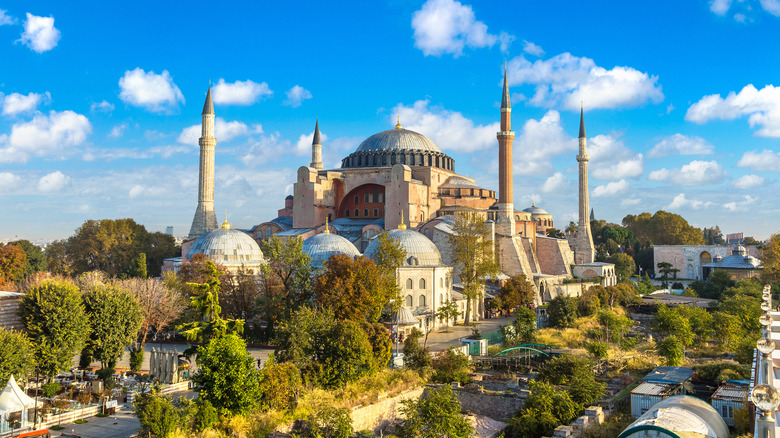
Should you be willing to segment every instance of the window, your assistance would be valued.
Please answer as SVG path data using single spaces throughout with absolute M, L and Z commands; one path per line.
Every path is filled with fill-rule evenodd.
M 355 195 L 354 198 L 354 204 L 358 205 L 360 200 L 358 195 Z
M 373 202 L 379 202 L 379 199 L 378 188 L 373 188 L 372 199 Z
M 375 208 L 373 210 L 373 216 L 376 217 L 378 216 L 378 210 L 379 209 Z
M 406 288 L 408 289 L 412 289 L 413 287 L 413 282 L 411 278 L 408 278 L 406 282 Z
M 443 305 L 444 303 L 444 295 L 442 294 L 440 294 L 440 305 Z
M 357 209 L 354 209 L 354 213 L 355 217 L 359 217 L 359 209 L 355 208 Z
M 364 202 L 367 203 L 371 202 L 370 195 L 370 193 L 366 192 L 364 194 Z
M 442 287 L 443 289 L 444 285 L 444 278 L 440 278 L 440 287 Z
M 345 210 L 345 215 L 346 217 L 350 217 L 350 210 L 348 209 Z
M 257 240 L 262 240 L 263 238 L 263 234 L 262 230 L 258 230 L 257 236 Z
M 369 216 L 369 211 L 368 209 L 364 209 L 364 216 L 367 217 Z
M 428 238 L 430 239 L 431 237 L 431 232 L 430 228 L 426 228 L 424 231 L 424 235 Z
M 426 284 L 425 279 L 422 279 L 422 277 L 419 281 L 419 287 L 420 289 L 424 289 L 426 288 Z
M 406 306 L 408 307 L 412 307 L 413 305 L 413 299 L 411 295 L 407 295 L 406 300 Z
M 420 295 L 419 298 L 419 306 L 422 307 L 426 306 L 426 298 L 424 295 Z
M 266 230 L 266 235 L 269 239 L 272 236 L 273 232 L 272 228 L 269 225 Z
M 409 265 L 414 266 L 420 265 L 418 260 L 414 255 L 407 260 Z
M 445 278 L 445 283 L 446 287 L 449 287 L 449 277 Z

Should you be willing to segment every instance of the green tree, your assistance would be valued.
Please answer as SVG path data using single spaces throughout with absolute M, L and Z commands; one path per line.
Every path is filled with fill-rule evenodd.
M 526 401 L 524 409 L 516 416 L 510 419 L 506 433 L 506 437 L 521 438 L 532 437 L 551 436 L 555 427 L 562 424 L 567 424 L 574 419 L 583 407 L 573 400 L 567 391 L 557 389 L 552 385 L 542 381 L 529 382 L 531 394 Z
M 449 384 L 455 381 L 459 382 L 463 385 L 468 384 L 471 380 L 469 376 L 470 369 L 469 364 L 470 362 L 469 357 L 461 352 L 450 347 L 433 359 L 432 364 L 434 371 L 433 379 L 435 382 Z
M 404 340 L 403 350 L 405 367 L 406 366 L 412 369 L 419 370 L 425 367 L 432 365 L 432 360 L 430 352 L 428 348 L 424 348 L 420 345 L 419 341 L 423 334 L 415 326 L 411 332 Z
M 569 355 L 557 357 L 547 362 L 540 371 L 538 380 L 542 382 L 546 382 L 553 385 L 561 385 L 569 387 L 568 391 L 572 400 L 576 403 L 583 406 L 588 406 L 599 400 L 603 397 L 606 384 L 596 381 L 593 371 L 593 365 L 588 359 L 581 357 Z
M 269 364 L 267 363 L 260 373 L 260 393 L 262 394 L 261 403 L 263 409 L 287 410 L 294 408 L 298 393 L 302 386 L 302 382 L 300 370 L 291 362 L 279 363 L 272 362 Z
M 129 346 L 135 342 L 143 319 L 140 305 L 131 294 L 114 286 L 103 286 L 87 291 L 84 295 L 85 307 L 90 325 L 90 334 L 87 342 L 89 350 L 94 358 L 100 361 L 102 368 L 113 368 L 116 362 L 123 354 L 125 347 Z
M 537 329 L 537 319 L 535 310 L 525 307 L 521 307 L 516 310 L 516 317 L 512 324 L 502 328 L 504 336 L 504 344 L 507 346 L 513 346 L 521 344 L 534 342 Z
M 400 287 L 397 280 L 397 271 L 403 264 L 405 258 L 406 260 L 406 252 L 399 242 L 391 238 L 387 232 L 383 232 L 377 238 L 377 248 L 372 259 L 381 273 L 382 287 L 385 291 L 385 294 L 391 302 L 393 312 L 397 311 L 400 306 Z
M 664 357 L 668 366 L 677 366 L 683 363 L 684 357 L 684 345 L 682 341 L 674 335 L 671 335 L 659 342 L 657 345 L 659 355 Z
M 355 259 L 343 254 L 338 254 L 331 257 L 324 272 L 316 278 L 314 287 L 315 303 L 321 307 L 332 311 L 337 319 L 349 319 L 355 321 L 367 320 L 371 322 L 377 322 L 384 307 L 392 296 L 388 296 L 387 283 L 382 280 L 382 274 L 373 261 L 365 257 L 359 257 Z
M 71 281 L 48 279 L 28 289 L 20 304 L 20 314 L 27 333 L 34 346 L 36 364 L 43 374 L 53 377 L 61 370 L 71 367 L 73 356 L 84 346 L 89 334 L 89 323 L 81 294 L 78 289 Z
M 302 438 L 348 438 L 352 436 L 353 431 L 352 420 L 347 409 L 321 404 L 315 407 L 305 420 L 308 427 L 296 434 Z
M 437 309 L 435 316 L 442 322 L 447 322 L 448 325 L 451 319 L 454 321 L 460 313 L 457 303 L 450 301 L 446 304 L 442 305 Z
M 21 280 L 26 275 L 28 268 L 28 259 L 26 254 L 20 245 L 8 245 L 0 245 L 0 286 L 5 283 L 12 283 Z
M 18 240 L 7 243 L 10 245 L 18 245 L 23 249 L 27 256 L 27 269 L 25 275 L 26 278 L 33 273 L 45 271 L 48 269 L 47 258 L 42 248 L 33 244 L 27 240 Z
M 303 252 L 302 239 L 284 239 L 274 236 L 263 245 L 263 254 L 268 263 L 262 267 L 263 275 L 263 287 L 257 301 L 260 315 L 268 324 L 268 334 L 273 335 L 276 325 L 283 320 L 288 320 L 295 311 L 312 299 L 312 275 L 311 258 Z
M 427 395 L 417 400 L 411 399 L 402 401 L 401 413 L 406 418 L 399 428 L 399 438 L 436 438 L 440 437 L 461 438 L 471 437 L 474 431 L 469 421 L 461 415 L 461 406 L 450 386 L 444 386 L 440 388 L 431 389 Z
M 390 362 L 392 355 L 392 342 L 390 338 L 388 330 L 381 323 L 370 323 L 364 320 L 361 324 L 362 329 L 366 334 L 372 349 L 374 362 L 377 369 L 381 369 L 387 367 Z
M 573 326 L 575 320 L 577 316 L 577 307 L 575 299 L 571 297 L 559 296 L 550 301 L 547 308 L 548 320 L 551 327 L 564 328 Z
M 137 255 L 133 261 L 133 265 L 131 269 L 131 276 L 139 278 L 147 278 L 147 260 L 146 253 L 141 252 Z
M 170 398 L 158 395 L 157 391 L 153 391 L 136 398 L 134 404 L 135 414 L 141 425 L 141 436 L 146 435 L 152 435 L 159 438 L 166 438 L 172 436 L 181 423 L 181 417 L 179 411 L 173 404 Z
M 210 402 L 220 413 L 245 414 L 256 404 L 260 397 L 259 373 L 255 366 L 255 361 L 246 350 L 246 343 L 236 335 L 231 333 L 212 338 L 208 343 L 199 347 L 197 353 L 197 361 L 198 369 L 192 379 L 199 393 L 199 397 Z
M 483 293 L 485 279 L 498 273 L 499 268 L 494 255 L 494 242 L 488 238 L 488 229 L 483 218 L 477 213 L 471 212 L 458 215 L 452 228 L 452 233 L 448 235 L 449 239 L 449 246 L 452 256 L 454 273 L 460 280 L 463 286 L 462 293 L 466 296 L 467 300 L 465 315 L 465 324 L 469 325 L 471 320 L 472 302 Z
M 770 236 L 763 248 L 761 258 L 763 267 L 762 276 L 762 281 L 765 283 L 776 283 L 780 282 L 780 233 L 778 233 Z
M 565 239 L 566 237 L 564 232 L 558 229 L 552 227 L 545 229 L 545 232 L 548 238 L 549 237 L 559 239 Z
M 502 304 L 502 308 L 509 310 L 514 309 L 522 305 L 532 304 L 534 301 L 535 293 L 533 283 L 529 281 L 524 274 L 520 274 L 510 277 L 500 290 L 499 295 Z
M 671 263 L 667 262 L 657 262 L 658 271 L 661 275 L 661 279 L 663 287 L 668 287 L 669 274 L 674 273 L 676 279 L 676 272 L 680 270 L 675 269 Z
M 623 226 L 633 233 L 637 239 L 642 242 L 650 241 L 655 245 L 699 245 L 704 244 L 704 240 L 702 230 L 689 225 L 687 221 L 679 215 L 659 210 L 654 214 L 646 213 L 642 213 L 636 216 L 632 215 L 627 215 L 623 220 Z
M 616 253 L 607 258 L 607 262 L 615 265 L 615 272 L 618 278 L 618 282 L 624 283 L 626 282 L 630 282 L 631 276 L 633 276 L 636 270 L 636 265 L 633 258 L 629 255 L 624 253 Z
M 690 320 L 680 311 L 680 307 L 670 308 L 663 304 L 657 307 L 654 323 L 654 330 L 658 333 L 663 335 L 672 336 L 685 347 L 692 345 L 695 339 L 695 335 L 692 328 Z
M 33 353 L 34 349 L 28 338 L 24 333 L 10 330 L 0 327 L 0 386 L 4 387 L 11 375 L 18 379 L 23 378 L 30 372 L 34 365 L 34 360 Z

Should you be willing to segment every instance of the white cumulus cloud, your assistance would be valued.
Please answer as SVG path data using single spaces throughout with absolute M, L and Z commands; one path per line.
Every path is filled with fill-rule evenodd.
M 31 92 L 30 94 L 25 95 L 17 93 L 11 93 L 3 98 L 2 113 L 4 115 L 13 115 L 34 111 L 43 100 L 50 101 L 50 93 L 48 92 L 41 94 Z
M 697 210 L 710 207 L 714 204 L 710 201 L 695 200 L 687 199 L 685 194 L 681 193 L 679 195 L 675 196 L 671 203 L 663 207 L 664 209 L 671 210 L 690 209 Z
M 304 100 L 313 98 L 311 92 L 298 85 L 296 85 L 286 92 L 287 98 L 284 102 L 285 105 L 293 107 L 293 108 L 298 107 L 302 104 Z
M 757 171 L 776 171 L 780 170 L 780 154 L 766 149 L 760 152 L 756 151 L 751 151 L 745 152 L 737 164 L 738 167 L 748 168 Z
M 727 211 L 732 212 L 743 212 L 748 211 L 747 207 L 755 203 L 759 199 L 746 194 L 741 201 L 736 201 L 722 204 Z
M 16 23 L 17 22 L 16 18 L 13 17 L 7 14 L 7 10 L 4 10 L 0 9 L 0 26 L 5 25 L 11 25 Z
M 758 175 L 753 174 L 749 174 L 741 177 L 733 181 L 733 185 L 738 188 L 743 189 L 750 189 L 759 187 L 763 186 L 765 182 L 765 178 Z
M 236 121 L 227 121 L 219 117 L 215 117 L 215 136 L 218 142 L 226 142 L 239 137 L 262 133 L 262 126 L 258 124 L 249 126 L 242 122 Z M 197 146 L 201 133 L 202 125 L 193 125 L 183 129 L 177 139 L 179 143 Z
M 39 191 L 47 193 L 60 191 L 68 185 L 70 181 L 70 177 L 66 175 L 59 171 L 55 171 L 44 176 L 39 179 L 38 186 Z
M 577 139 L 567 135 L 561 124 L 560 112 L 553 110 L 548 110 L 541 119 L 537 120 L 530 118 L 525 121 L 513 144 L 514 149 L 528 161 L 547 161 L 554 156 L 567 153 L 573 153 L 577 151 L 578 145 Z
M 428 0 L 423 4 L 422 8 L 414 13 L 412 19 L 412 26 L 414 33 L 415 47 L 422 50 L 425 56 L 431 55 L 438 56 L 445 54 L 452 54 L 455 58 L 461 55 L 465 47 L 475 48 L 492 47 L 496 42 L 500 43 L 502 51 L 506 51 L 514 37 L 505 33 L 498 35 L 489 33 L 487 25 L 477 20 L 472 7 L 453 0 Z
M 113 111 L 115 107 L 114 104 L 104 100 L 100 102 L 93 102 L 90 106 L 90 111 L 94 113 L 97 112 L 102 112 L 109 113 Z
M 499 123 L 497 122 L 486 125 L 477 125 L 472 120 L 465 117 L 460 112 L 448 110 L 442 107 L 429 106 L 429 100 L 418 100 L 411 107 L 400 104 L 393 108 L 389 120 L 394 126 L 396 122 L 396 116 L 400 116 L 400 121 L 404 128 L 423 134 L 432 140 L 440 149 L 463 152 L 472 152 L 490 148 L 496 145 L 496 133 L 499 129 Z
M 710 0 L 710 10 L 714 13 L 722 16 L 726 14 L 731 6 L 732 0 Z
M 556 172 L 556 173 L 546 179 L 542 187 L 542 192 L 547 193 L 559 192 L 565 189 L 570 185 L 567 179 L 564 174 L 560 172 Z
M 162 74 L 156 74 L 152 71 L 146 72 L 139 68 L 125 72 L 119 83 L 121 90 L 119 97 L 124 102 L 131 105 L 145 108 L 154 112 L 161 112 L 169 110 L 186 101 L 179 88 L 174 82 L 168 70 L 163 70 Z
M 314 131 L 309 132 L 311 133 L 305 134 L 301 134 L 298 139 L 295 145 L 295 154 L 299 156 L 307 156 L 311 155 L 312 149 L 312 143 L 313 139 Z M 324 145 L 328 138 L 328 137 L 321 131 L 321 141 Z
M 545 53 L 544 51 L 540 46 L 529 41 L 524 41 L 523 48 L 524 52 L 534 56 L 541 56 Z
M 621 195 L 627 193 L 631 187 L 629 183 L 626 180 L 622 179 L 620 181 L 616 181 L 610 182 L 606 184 L 595 187 L 593 191 L 593 197 L 609 197 Z
M 84 116 L 71 111 L 65 111 L 61 112 L 51 111 L 48 116 L 39 113 L 30 121 L 17 123 L 12 126 L 11 133 L 4 141 L 0 142 L 0 162 L 24 162 L 31 156 L 43 156 L 67 153 L 70 146 L 77 146 L 84 142 L 91 132 L 92 127 L 88 119 Z
M 663 181 L 676 185 L 693 185 L 716 184 L 721 182 L 727 175 L 725 171 L 721 165 L 715 161 L 700 161 L 694 160 L 678 169 L 662 169 L 651 172 L 648 177 L 650 180 Z
M 717 94 L 702 97 L 699 101 L 691 105 L 686 113 L 685 119 L 695 123 L 702 124 L 712 120 L 732 120 L 747 115 L 750 128 L 759 127 L 754 135 L 762 137 L 780 138 L 780 88 L 768 84 L 759 91 L 750 83 L 737 93 L 732 91 L 724 98 Z
M 692 136 L 688 136 L 678 133 L 671 136 L 664 138 L 655 145 L 650 151 L 647 156 L 651 158 L 660 158 L 672 155 L 707 155 L 713 152 L 714 146 L 704 139 L 700 137 Z
M 8 172 L 0 172 L 0 193 L 11 193 L 21 185 L 21 177 L 12 173 Z
M 607 180 L 617 180 L 627 178 L 636 178 L 642 175 L 644 171 L 644 158 L 642 154 L 637 154 L 625 145 L 619 135 L 598 135 L 588 140 L 587 147 L 587 151 L 590 158 L 590 176 L 596 179 Z
M 28 13 L 26 14 L 27 20 L 23 23 L 24 30 L 19 41 L 26 45 L 35 52 L 42 53 L 50 50 L 57 46 L 61 36 L 60 31 L 54 27 L 54 16 L 45 17 L 37 16 Z
M 553 106 L 560 105 L 564 108 L 572 110 L 579 109 L 582 101 L 588 109 L 603 108 L 634 107 L 648 102 L 659 103 L 665 98 L 656 77 L 627 66 L 618 66 L 608 69 L 596 65 L 592 59 L 574 56 L 569 53 L 564 53 L 546 60 L 540 59 L 532 62 L 521 56 L 513 58 L 509 63 L 508 69 L 510 85 L 532 84 L 537 88 L 529 103 L 539 106 Z
M 213 103 L 223 105 L 251 105 L 262 99 L 272 96 L 273 92 L 266 82 L 258 83 L 251 80 L 241 81 L 236 81 L 232 83 L 227 83 L 224 79 L 220 79 L 213 87 L 212 92 Z

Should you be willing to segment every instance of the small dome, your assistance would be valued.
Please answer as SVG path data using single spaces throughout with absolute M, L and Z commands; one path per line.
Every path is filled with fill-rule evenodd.
M 257 265 L 263 263 L 264 259 L 261 249 L 255 240 L 250 236 L 244 232 L 226 227 L 213 230 L 200 236 L 192 245 L 185 257 L 190 258 L 199 253 L 205 254 L 211 260 L 216 263 L 229 267 L 237 267 L 241 265 Z
M 396 128 L 378 133 L 371 136 L 362 142 L 356 150 L 356 152 L 387 151 L 396 151 L 407 150 L 412 151 L 417 150 L 435 152 L 441 152 L 439 148 L 429 139 L 425 136 L 416 132 L 397 127 Z
M 403 265 L 410 266 L 438 266 L 443 265 L 441 254 L 434 243 L 422 234 L 416 231 L 403 229 L 389 230 L 387 235 L 399 243 L 406 253 L 406 258 Z M 378 238 L 371 240 L 363 255 L 373 259 L 377 250 Z
M 737 244 L 734 248 L 732 252 L 732 255 L 739 255 L 743 256 L 747 254 L 745 247 L 740 244 Z
M 293 195 L 289 195 L 284 199 L 287 200 L 292 200 L 294 199 Z
M 542 209 L 534 206 L 536 205 L 532 203 L 532 206 L 523 210 L 525 212 L 530 213 L 533 215 L 549 215 L 549 213 Z
M 464 177 L 455 175 L 448 178 L 439 188 L 459 188 L 482 189 L 476 183 Z
M 310 256 L 312 260 L 311 265 L 317 268 L 324 266 L 328 259 L 335 254 L 344 254 L 353 258 L 361 254 L 354 245 L 350 241 L 343 237 L 336 234 L 328 233 L 320 233 L 306 239 L 303 243 L 303 252 Z

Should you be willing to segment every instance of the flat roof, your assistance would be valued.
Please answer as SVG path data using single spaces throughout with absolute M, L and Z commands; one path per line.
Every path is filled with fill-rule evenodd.
M 691 369 L 683 367 L 658 367 L 645 376 L 643 380 L 647 382 L 664 383 L 678 384 L 687 381 L 693 374 L 695 372 Z
M 662 396 L 667 394 L 674 389 L 675 389 L 676 385 L 670 383 L 664 384 L 647 382 L 643 382 L 638 386 L 631 391 L 630 394 L 643 395 Z

